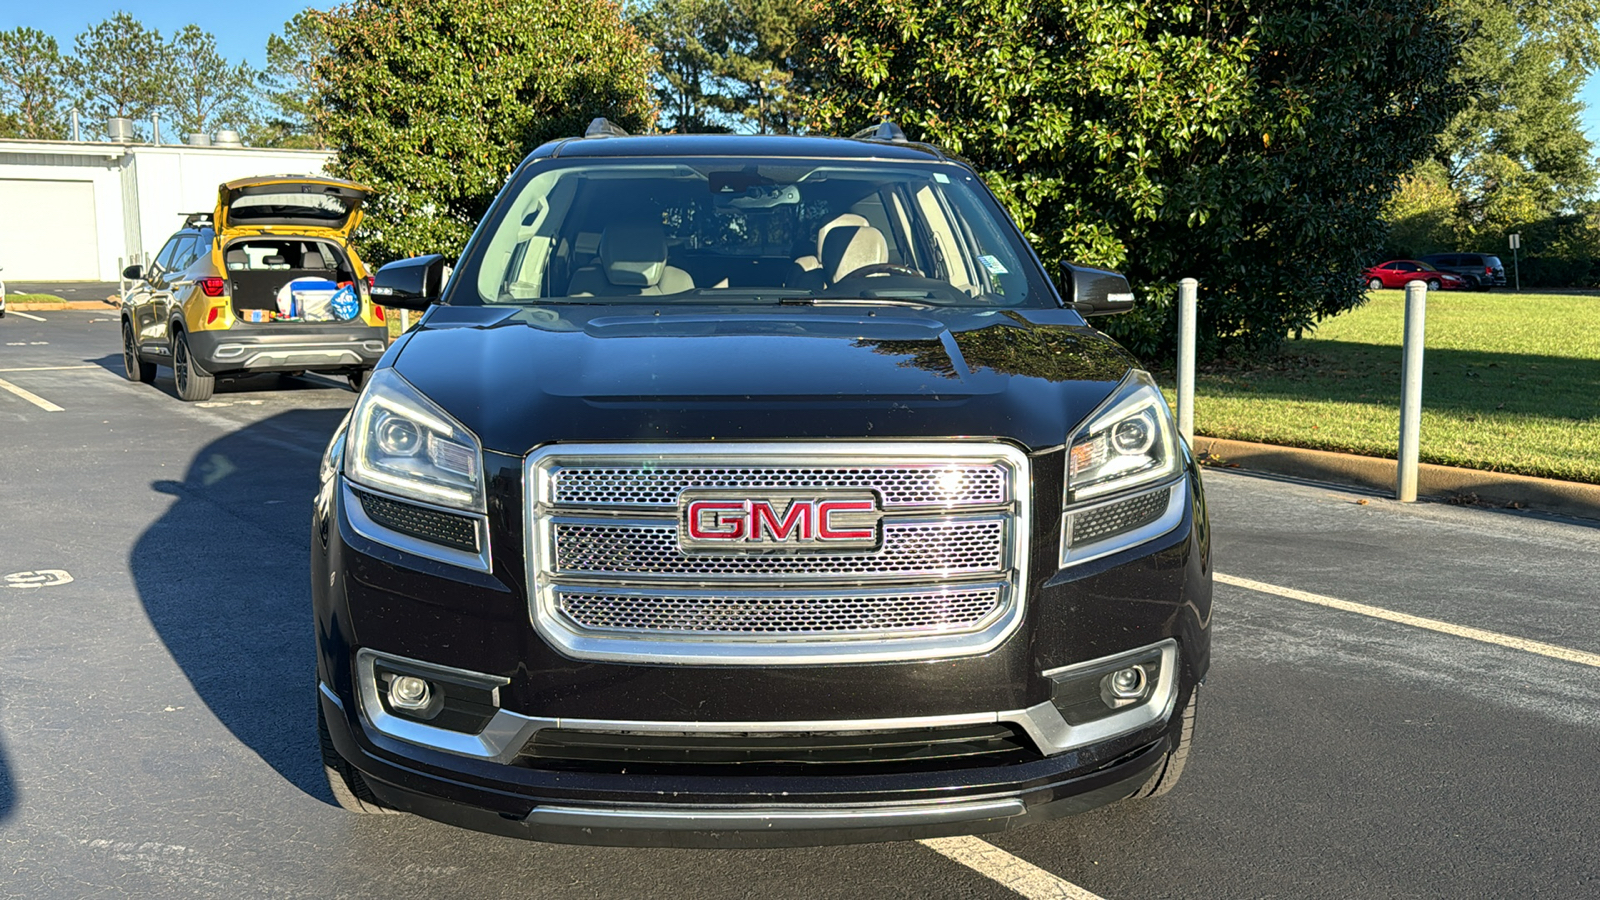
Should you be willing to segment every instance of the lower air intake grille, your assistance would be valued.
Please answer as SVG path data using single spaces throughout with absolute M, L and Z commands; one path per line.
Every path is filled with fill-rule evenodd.
M 357 489 L 353 489 L 368 517 L 377 524 L 394 531 L 445 546 L 469 552 L 477 552 L 479 548 L 477 529 L 474 518 L 439 511 L 382 497 Z
M 1082 547 L 1100 540 L 1138 528 L 1160 518 L 1168 506 L 1171 488 L 1166 488 L 1119 502 L 1112 503 L 1079 513 L 1072 514 L 1070 528 L 1071 547 Z
M 1010 724 L 984 724 L 901 730 L 752 734 L 680 733 L 618 733 L 559 728 L 540 730 L 524 748 L 518 762 L 528 767 L 591 771 L 682 771 L 693 766 L 723 767 L 738 766 L 741 774 L 775 773 L 826 766 L 835 772 L 849 766 L 874 772 L 967 765 L 997 765 L 1039 758 L 1028 739 Z

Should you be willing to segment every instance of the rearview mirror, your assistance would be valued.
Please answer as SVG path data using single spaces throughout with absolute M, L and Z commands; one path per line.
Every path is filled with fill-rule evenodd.
M 379 306 L 421 311 L 440 299 L 446 265 L 444 257 L 438 254 L 428 254 L 390 263 L 380 268 L 375 274 L 371 293 L 373 302 Z
M 1078 265 L 1063 260 L 1061 264 L 1063 295 L 1066 305 L 1086 317 L 1106 315 L 1127 312 L 1134 307 L 1134 297 L 1129 283 L 1123 275 L 1112 270 L 1095 267 Z
M 142 265 L 131 265 L 122 270 L 122 278 L 134 281 L 141 280 L 144 274 Z

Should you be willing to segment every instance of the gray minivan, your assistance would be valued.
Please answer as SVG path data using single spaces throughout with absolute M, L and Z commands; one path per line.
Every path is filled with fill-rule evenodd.
M 1426 255 L 1420 258 L 1441 271 L 1450 272 L 1461 276 L 1469 282 L 1469 288 L 1477 290 L 1488 290 L 1495 286 L 1504 287 L 1507 283 L 1505 270 L 1499 257 L 1486 254 L 1457 252 Z

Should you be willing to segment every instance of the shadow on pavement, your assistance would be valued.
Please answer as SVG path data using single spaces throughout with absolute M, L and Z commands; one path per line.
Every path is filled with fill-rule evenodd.
M 288 781 L 318 798 L 329 798 L 320 764 L 313 713 L 315 670 L 308 577 L 309 516 L 321 451 L 346 411 L 339 409 L 289 411 L 249 425 L 203 447 L 190 462 L 182 481 L 158 481 L 151 487 L 177 501 L 139 537 L 131 552 L 130 567 L 142 604 L 165 645 L 199 695 L 222 724 Z
M 0 745 L 0 824 L 4 824 L 13 811 L 16 803 L 16 790 L 10 775 L 9 766 L 3 745 Z
M 252 394 L 272 392 L 281 392 L 287 395 L 303 392 L 336 390 L 349 392 L 347 380 L 341 375 L 307 373 L 296 376 L 275 374 L 267 374 L 219 378 L 216 383 L 214 396 L 234 394 Z M 123 357 L 119 352 L 95 358 L 84 358 L 85 363 L 96 365 L 120 378 L 125 378 Z M 150 387 L 177 399 L 172 368 L 158 365 L 156 379 Z

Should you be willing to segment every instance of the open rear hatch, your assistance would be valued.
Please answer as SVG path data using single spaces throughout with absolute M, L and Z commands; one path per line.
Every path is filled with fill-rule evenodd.
M 314 176 L 260 176 L 228 182 L 220 186 L 214 223 L 217 233 L 224 238 L 250 234 L 294 233 L 314 237 L 328 237 L 345 241 L 361 219 L 361 207 L 371 188 L 342 179 Z

